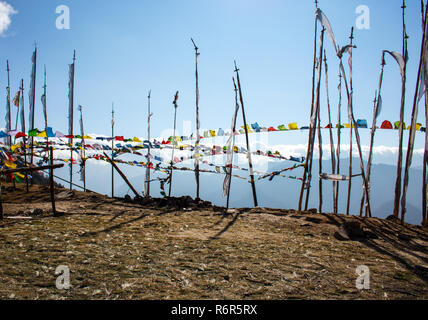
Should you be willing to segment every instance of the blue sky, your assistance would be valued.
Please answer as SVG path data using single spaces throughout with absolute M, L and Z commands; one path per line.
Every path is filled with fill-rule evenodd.
M 248 122 L 269 126 L 297 122 L 301 126 L 308 124 L 311 92 L 314 10 L 313 1 L 293 1 L 277 0 L 155 1 L 45 0 L 41 1 L 7 0 L 18 13 L 12 16 L 12 23 L 0 39 L 0 87 L 6 87 L 6 59 L 10 60 L 11 70 L 12 92 L 16 92 L 20 78 L 24 80 L 28 92 L 31 68 L 31 54 L 36 40 L 39 52 L 37 82 L 36 126 L 43 127 L 40 97 L 42 93 L 43 65 L 46 64 L 48 72 L 48 110 L 49 124 L 56 130 L 67 132 L 67 120 L 68 64 L 72 62 L 73 49 L 77 50 L 75 103 L 83 105 L 86 131 L 92 133 L 109 134 L 111 105 L 114 100 L 116 112 L 116 134 L 127 136 L 142 136 L 146 135 L 147 91 L 152 89 L 152 136 L 158 136 L 173 123 L 173 95 L 180 90 L 178 121 L 180 131 L 184 120 L 191 121 L 194 129 L 195 107 L 194 51 L 190 38 L 194 38 L 200 49 L 200 115 L 202 128 L 229 128 L 234 105 L 232 80 L 235 58 L 240 69 Z M 353 1 L 321 0 L 319 5 L 330 20 L 339 45 L 347 45 L 351 26 L 355 26 L 357 15 L 355 11 L 359 5 L 367 5 L 370 10 L 370 30 L 355 30 L 354 73 L 355 118 L 372 119 L 372 103 L 379 76 L 381 50 L 386 49 L 401 52 L 401 0 L 379 0 Z M 407 12 L 409 43 L 408 85 L 406 107 L 406 122 L 410 122 L 410 112 L 414 94 L 421 37 L 420 5 L 418 1 L 409 1 Z M 398 120 L 401 84 L 398 67 L 392 59 L 388 58 L 383 87 L 383 112 L 379 120 Z M 337 110 L 337 62 L 330 41 L 325 39 L 329 66 L 330 96 L 335 122 Z M 58 15 L 55 11 L 58 5 L 69 5 L 71 16 L 71 30 L 57 30 L 55 24 Z M 395 143 L 389 134 L 385 139 L 380 134 L 377 143 Z M 325 89 L 322 86 L 322 107 L 325 111 Z M 0 119 L 4 118 L 4 106 L 0 110 Z M 284 144 L 293 143 L 284 135 Z M 418 122 L 425 121 L 422 110 Z M 326 111 L 321 118 L 327 124 Z M 79 129 L 76 115 L 75 132 Z M 346 114 L 344 98 L 342 113 Z M 422 147 L 422 138 L 417 143 Z

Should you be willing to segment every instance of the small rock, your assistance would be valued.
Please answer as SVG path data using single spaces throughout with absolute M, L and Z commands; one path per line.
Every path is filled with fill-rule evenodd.
M 343 226 L 341 226 L 338 231 L 334 234 L 334 236 L 337 240 L 344 241 L 349 241 L 350 239 L 350 238 L 345 229 Z
M 350 238 L 364 238 L 365 236 L 365 234 L 363 229 L 361 226 L 360 222 L 354 221 L 350 222 L 345 222 L 344 225 L 343 225 L 346 231 Z
M 314 208 L 310 209 L 307 211 L 307 212 L 311 214 L 317 214 L 318 212 L 318 210 Z

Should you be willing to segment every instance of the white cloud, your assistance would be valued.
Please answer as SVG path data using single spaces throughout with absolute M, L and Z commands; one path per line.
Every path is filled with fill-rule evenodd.
M 9 27 L 12 21 L 11 16 L 18 13 L 11 5 L 6 2 L 2 1 L 0 1 L 0 35 L 3 35 L 4 33 Z

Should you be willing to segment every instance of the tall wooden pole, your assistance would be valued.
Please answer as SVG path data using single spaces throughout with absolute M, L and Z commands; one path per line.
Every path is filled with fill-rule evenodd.
M 229 162 L 226 164 L 231 166 L 228 169 L 228 173 L 230 181 L 229 184 L 227 192 L 227 201 L 226 210 L 230 209 L 229 208 L 230 198 L 231 183 L 233 168 L 233 161 L 234 147 L 236 124 L 237 114 L 239 110 L 238 95 L 238 89 L 234 78 L 232 78 L 233 80 L 234 89 L 235 93 L 235 108 L 232 126 L 231 134 L 230 138 L 232 142 L 231 145 L 232 150 L 227 150 L 227 152 L 231 152 L 230 164 Z
M 46 130 L 48 126 L 47 111 L 47 86 L 46 69 L 46 64 L 44 67 L 44 78 L 43 95 L 43 108 L 45 123 L 45 130 Z
M 313 112 L 311 116 L 311 123 L 309 133 L 309 144 L 308 142 L 309 149 L 308 162 L 309 164 L 307 170 L 309 171 L 307 181 L 308 185 L 306 193 L 305 210 L 307 210 L 309 201 L 311 185 L 312 177 L 312 169 L 313 157 L 314 149 L 315 135 L 317 129 L 317 125 L 319 113 L 320 103 L 320 92 L 322 72 L 322 63 L 323 57 L 324 39 L 325 29 L 323 28 L 321 32 L 320 39 L 321 46 L 320 44 L 318 63 L 317 70 L 317 79 L 316 92 L 314 103 L 314 108 Z
M 112 199 L 114 196 L 114 167 L 113 163 L 114 159 L 114 128 L 115 122 L 114 113 L 114 103 L 112 103 L 112 110 L 111 115 L 112 113 L 111 128 L 111 138 L 112 136 L 111 145 L 111 160 L 112 158 L 111 165 L 112 163 L 111 172 L 111 189 Z
M 8 84 L 6 89 L 7 91 L 7 108 L 8 124 L 6 129 L 8 133 L 11 131 L 11 118 L 10 99 L 10 73 L 9 62 L 7 59 L 7 78 Z M 8 140 L 9 146 L 13 145 L 12 144 L 12 139 L 9 135 Z
M 331 111 L 329 95 L 328 74 L 328 68 L 326 54 L 324 51 L 325 78 L 326 91 L 327 103 L 328 113 L 329 125 L 330 147 L 331 158 L 332 174 L 335 174 L 336 170 L 335 148 L 334 146 L 333 131 L 331 115 Z M 333 211 L 337 213 L 337 209 L 334 208 L 336 204 L 336 182 L 333 182 L 332 185 L 333 191 L 332 189 L 333 203 Z
M 367 182 L 370 194 L 371 182 L 371 168 L 373 155 L 374 141 L 375 134 L 376 130 L 376 121 L 380 111 L 382 101 L 381 98 L 381 93 L 383 78 L 385 62 L 385 53 L 383 50 L 381 60 L 381 71 L 379 79 L 379 83 L 377 93 L 375 94 L 373 112 L 373 118 L 371 131 L 370 146 L 369 155 L 367 165 Z M 360 216 L 362 216 L 363 209 L 365 200 L 365 194 L 363 194 L 360 206 Z M 364 214 L 367 216 L 368 215 L 367 206 Z
M 349 54 L 350 56 L 349 60 L 350 68 L 350 85 L 349 113 L 351 121 L 351 129 L 353 128 L 355 136 L 356 143 L 359 156 L 360 167 L 363 184 L 363 191 L 366 195 L 366 204 L 368 212 L 368 216 L 371 217 L 371 211 L 369 190 L 366 177 L 363 159 L 362 149 L 361 146 L 357 123 L 355 120 L 353 108 L 353 75 L 352 71 L 353 71 L 352 65 L 353 51 L 354 46 L 353 45 L 353 26 L 351 32 L 351 46 L 349 50 Z M 350 175 L 350 182 L 352 179 L 352 175 Z
M 11 130 L 11 118 L 10 99 L 10 75 L 9 62 L 7 59 L 7 79 L 8 83 L 7 90 L 7 107 L 8 121 L 8 125 L 7 127 L 8 135 Z M 12 137 L 10 136 L 8 138 L 8 142 L 10 148 L 12 145 Z M 14 178 L 10 179 L 12 180 L 13 188 L 15 189 L 16 187 L 15 180 Z
M 375 93 L 375 97 L 373 103 L 374 104 L 373 109 L 373 119 L 371 133 L 369 157 L 367 164 L 367 183 L 369 187 L 369 193 L 370 191 L 370 186 L 371 188 L 370 181 L 371 167 L 371 163 L 373 155 L 374 136 L 376 129 L 376 115 L 377 95 L 377 90 Z M 365 193 L 363 193 L 362 196 L 360 206 L 360 217 L 364 216 L 363 215 L 363 212 L 365 200 Z M 365 214 L 367 217 L 367 210 Z
M 352 87 L 350 84 L 350 91 L 351 91 L 348 95 L 348 121 L 350 126 L 349 141 L 349 148 L 350 146 L 349 155 L 349 168 L 348 166 L 349 174 L 348 172 L 349 178 L 348 187 L 347 204 L 346 215 L 348 215 L 349 217 L 350 211 L 351 194 L 352 184 L 352 176 L 353 172 L 352 169 L 353 147 L 353 124 L 350 111 L 351 97 Z M 350 43 L 352 47 L 353 44 L 353 28 L 351 34 L 350 39 Z
M 410 129 L 408 145 L 406 157 L 404 178 L 403 183 L 403 192 L 401 198 L 401 222 L 404 223 L 406 211 L 406 205 L 408 184 L 409 180 L 410 168 L 411 167 L 414 148 L 414 144 L 416 131 L 417 118 L 419 109 L 418 107 L 419 103 L 419 89 L 421 78 L 421 73 L 425 71 L 426 67 L 424 63 L 424 59 L 426 54 L 427 47 L 427 28 L 428 24 L 425 18 L 425 23 L 424 27 L 419 66 L 416 89 L 414 96 L 412 112 Z M 428 16 L 428 5 L 427 3 L 426 8 L 425 16 Z M 427 88 L 425 88 L 425 96 L 427 93 Z
M 53 170 L 54 162 L 53 149 L 52 145 L 49 149 L 50 159 L 50 164 L 51 168 L 49 170 L 50 190 L 50 194 L 52 207 L 53 215 L 55 216 L 57 215 L 55 203 L 54 183 L 54 168 Z
M 314 106 L 315 90 L 315 77 L 316 67 L 317 45 L 317 26 L 318 24 L 317 17 L 315 17 L 314 36 L 314 46 L 313 63 L 312 86 L 312 92 L 311 109 L 310 114 L 312 118 Z M 307 177 L 308 175 L 308 171 L 310 147 L 310 143 L 308 142 L 306 159 L 305 163 L 304 172 L 303 176 L 301 189 L 299 198 L 298 211 L 301 211 L 304 192 L 305 190 Z M 315 5 L 317 10 L 318 8 L 318 2 L 319 1 L 315 0 Z M 309 138 L 308 138 L 310 141 L 311 133 L 311 128 L 309 131 Z
M 85 140 L 84 136 L 85 136 L 84 130 L 83 115 L 83 109 L 81 105 L 79 105 L 80 117 L 80 122 L 82 141 L 81 140 L 82 145 L 82 149 L 83 153 L 81 167 L 82 165 L 81 171 L 82 169 L 81 175 L 83 179 L 84 188 L 84 192 L 86 192 L 86 159 L 85 144 Z
M 323 173 L 322 158 L 323 158 L 322 135 L 321 130 L 320 107 L 319 105 L 317 114 L 318 140 L 319 160 L 319 180 L 318 178 L 319 184 L 319 213 L 323 212 L 322 207 L 323 209 L 323 182 L 321 178 L 321 174 Z M 320 67 L 321 69 L 322 64 L 322 60 L 319 60 Z
M 35 101 L 36 81 L 37 61 L 37 47 L 35 47 L 34 55 L 33 70 L 32 86 L 31 99 L 30 104 L 32 105 L 31 116 L 30 130 L 33 130 L 34 128 L 35 107 Z M 34 151 L 33 152 L 34 146 L 34 137 L 31 137 L 31 148 L 30 161 L 32 166 L 34 161 L 33 157 Z M 31 180 L 32 184 L 33 180 Z
M 423 176 L 422 199 L 422 226 L 428 226 L 428 222 L 427 199 L 427 184 L 428 182 L 427 177 L 428 155 L 428 129 L 427 131 L 428 125 L 428 96 L 425 92 L 425 145 L 423 161 Z M 424 12 L 424 2 L 425 1 L 421 0 L 421 8 L 422 24 L 425 25 L 427 17 Z
M 342 75 L 343 74 L 339 73 L 339 81 L 338 92 L 339 90 L 338 117 L 337 138 L 337 171 L 336 169 L 337 174 L 340 174 L 340 164 L 341 142 L 341 112 L 342 90 Z M 334 209 L 334 213 L 338 215 L 338 208 L 339 190 L 340 190 L 339 186 L 340 182 L 338 180 L 336 183 L 336 193 Z
M 405 21 L 405 0 L 403 0 L 402 11 L 402 16 L 403 34 L 402 39 L 403 43 L 402 48 L 402 55 L 404 59 L 404 73 L 402 76 L 402 87 L 401 100 L 400 113 L 399 136 L 398 161 L 397 162 L 397 172 L 395 188 L 394 203 L 394 216 L 398 218 L 399 214 L 400 205 L 400 201 L 402 186 L 402 173 L 403 151 L 403 131 L 405 130 L 404 125 L 405 100 L 406 82 L 407 56 L 407 37 Z
M 423 177 L 422 200 L 422 225 L 424 226 L 428 226 L 428 221 L 427 198 L 427 187 L 428 179 L 427 175 L 428 157 L 428 130 L 426 129 L 425 132 L 425 147 L 423 161 Z M 428 97 L 426 94 L 425 97 L 425 118 L 426 116 L 425 124 L 425 128 L 426 128 L 428 128 Z
M 21 84 L 20 88 L 21 92 L 21 102 L 20 100 L 21 106 L 21 130 L 24 135 L 22 138 L 23 140 L 24 162 L 25 167 L 27 167 L 27 139 L 25 135 L 26 130 L 25 121 L 25 115 L 24 94 L 24 81 L 25 80 L 21 79 Z M 25 172 L 26 190 L 27 194 L 29 191 L 29 183 L 28 174 L 26 173 Z
M 150 122 L 152 114 L 151 113 L 151 91 L 150 89 L 148 96 L 148 137 L 149 145 L 147 155 L 146 177 L 145 188 L 145 197 L 149 198 L 150 196 L 150 170 L 149 166 L 151 161 L 151 145 L 150 140 L 151 142 Z
M 249 168 L 251 183 L 252 191 L 253 195 L 254 207 L 258 207 L 257 195 L 256 192 L 253 167 L 251 156 L 251 153 L 248 135 L 248 130 L 245 113 L 242 90 L 240 80 L 239 74 L 239 70 L 237 66 L 235 60 L 235 69 L 237 80 L 238 87 L 239 91 L 240 102 L 242 110 L 244 126 L 245 136 L 246 136 L 247 156 L 249 164 Z
M 199 82 L 198 69 L 199 55 L 200 57 L 199 49 L 196 45 L 193 39 L 191 39 L 194 46 L 195 54 L 195 66 L 196 96 L 196 134 L 195 153 L 196 157 L 195 158 L 195 167 L 196 189 L 196 200 L 200 200 L 200 196 L 199 163 L 200 136 L 199 131 L 200 127 L 199 114 Z M 170 186 L 171 188 L 171 181 Z
M 75 52 L 74 50 L 73 59 L 73 63 L 71 68 L 70 91 L 69 104 L 70 102 L 69 109 L 69 118 L 70 116 L 69 122 L 70 126 L 69 131 L 69 135 L 72 137 L 69 139 L 70 149 L 70 183 L 69 187 L 71 191 L 72 190 L 73 182 L 73 140 L 72 135 L 73 137 L 74 115 L 74 83 L 75 65 L 76 55 L 75 57 Z
M 179 92 L 177 91 L 173 101 L 174 107 L 174 131 L 172 145 L 171 168 L 170 166 L 170 170 L 169 187 L 169 195 L 167 196 L 171 197 L 172 185 L 173 168 L 174 162 L 174 153 L 176 146 L 176 120 L 177 110 L 178 104 L 177 106 L 178 96 Z

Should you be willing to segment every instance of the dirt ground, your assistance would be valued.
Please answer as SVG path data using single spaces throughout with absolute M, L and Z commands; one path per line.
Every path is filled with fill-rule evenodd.
M 140 204 L 119 199 L 113 199 L 92 193 L 68 192 L 63 189 L 57 189 L 57 208 L 64 216 L 52 217 L 48 188 L 35 185 L 27 195 L 21 185 L 17 191 L 4 184 L 2 190 L 5 218 L 0 224 L 0 299 L 253 299 L 428 299 L 428 231 L 416 226 L 402 225 L 392 221 L 326 214 L 298 213 L 292 211 L 267 209 L 240 209 L 225 216 L 219 208 L 179 209 Z M 335 234 L 343 224 L 351 221 L 359 221 L 369 236 L 359 240 L 342 241 L 335 238 Z M 62 264 L 70 269 L 72 287 L 68 290 L 57 290 L 55 269 Z M 356 288 L 356 267 L 366 265 L 370 272 L 370 289 L 360 290 Z M 41 209 L 40 214 L 34 217 L 33 209 Z

